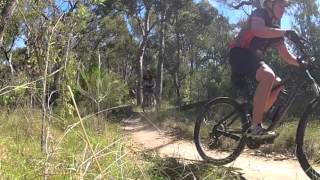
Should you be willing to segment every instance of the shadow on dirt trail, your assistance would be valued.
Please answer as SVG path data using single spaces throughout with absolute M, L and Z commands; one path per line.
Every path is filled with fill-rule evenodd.
M 149 173 L 160 174 L 166 179 L 182 179 L 186 180 L 203 179 L 215 180 L 219 179 L 242 180 L 246 180 L 242 175 L 240 169 L 232 167 L 217 167 L 201 162 L 196 162 L 192 161 L 186 162 L 189 160 L 170 157 L 165 157 L 158 160 L 152 169 L 153 172 Z M 150 160 L 154 160 L 154 156 Z M 148 160 L 148 158 L 145 159 Z
M 200 157 L 197 152 L 194 143 L 188 139 L 178 139 L 169 133 L 158 128 L 153 122 L 148 120 L 144 115 L 135 114 L 131 117 L 122 121 L 122 126 L 126 133 L 139 148 L 146 158 L 150 158 L 151 154 L 157 153 L 159 157 L 157 164 L 152 170 L 161 172 L 165 178 L 172 179 L 228 179 L 269 180 L 277 180 L 281 179 L 290 180 L 304 180 L 309 178 L 304 173 L 296 159 L 287 159 L 279 161 L 269 157 L 256 156 L 252 155 L 252 150 L 245 149 L 243 153 L 233 162 L 225 166 L 217 167 L 210 164 L 206 164 Z
M 187 156 L 182 148 L 176 147 L 186 143 L 184 140 L 181 144 L 181 140 L 175 138 L 175 137 L 168 135 L 168 133 L 157 128 L 151 123 L 147 121 L 145 117 L 141 121 L 140 115 L 136 114 L 127 120 L 122 121 L 123 128 L 128 135 L 132 136 L 135 142 L 142 145 L 141 152 L 143 154 L 146 161 L 156 162 L 148 174 L 154 174 L 158 175 L 161 174 L 161 178 L 168 179 L 208 179 L 212 180 L 221 179 L 226 179 L 235 180 L 233 179 L 243 180 L 247 179 L 242 176 L 241 169 L 234 167 L 217 167 L 199 160 L 200 157 L 194 158 L 195 153 L 191 153 L 191 156 Z M 187 154 L 190 152 L 189 148 L 185 149 Z M 187 144 L 188 147 L 193 147 L 191 144 Z M 159 156 L 154 156 L 155 151 Z M 167 150 L 168 148 L 172 150 L 171 152 Z

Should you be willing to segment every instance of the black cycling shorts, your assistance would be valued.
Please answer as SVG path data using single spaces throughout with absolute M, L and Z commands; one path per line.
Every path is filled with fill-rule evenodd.
M 246 77 L 255 81 L 256 80 L 255 76 L 256 72 L 263 62 L 264 61 L 260 61 L 257 55 L 249 49 L 245 48 L 235 47 L 230 50 L 230 54 L 229 62 L 231 66 L 231 70 L 232 74 L 231 79 L 235 86 L 243 86 L 242 82 L 244 77 Z

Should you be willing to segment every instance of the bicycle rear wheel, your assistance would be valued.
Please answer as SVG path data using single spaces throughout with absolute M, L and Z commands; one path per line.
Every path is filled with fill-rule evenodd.
M 156 103 L 155 96 L 152 94 L 148 94 L 150 95 L 146 95 L 144 98 L 142 105 L 143 112 L 153 112 L 155 109 Z
M 300 164 L 303 169 L 310 179 L 320 179 L 320 102 L 316 99 L 311 102 L 307 107 L 307 108 L 303 114 L 301 119 L 299 123 L 296 135 L 296 142 L 297 143 L 296 150 L 296 154 Z
M 236 159 L 244 148 L 246 144 L 246 139 L 244 135 L 249 126 L 244 112 L 242 107 L 236 101 L 231 98 L 223 97 L 212 100 L 205 105 L 197 119 L 195 126 L 194 133 L 194 141 L 198 152 L 203 159 L 212 163 L 216 165 L 222 165 L 227 164 L 231 162 Z

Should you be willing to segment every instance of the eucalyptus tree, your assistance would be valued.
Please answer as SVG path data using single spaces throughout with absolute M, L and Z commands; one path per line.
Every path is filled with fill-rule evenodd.
M 219 14 L 217 10 L 207 1 L 200 1 L 197 5 L 192 1 L 185 0 L 180 3 L 176 3 L 176 8 L 173 14 L 170 22 L 169 31 L 166 54 L 167 61 L 165 62 L 165 66 L 172 76 L 173 81 L 173 85 L 178 102 L 182 100 L 185 101 L 197 100 L 200 98 L 206 98 L 210 93 L 214 93 L 209 89 L 211 83 L 214 86 L 219 86 L 219 83 L 212 83 L 219 79 L 224 80 L 222 72 L 226 69 L 226 63 L 228 52 L 228 43 L 232 34 L 231 33 L 231 26 L 226 18 Z
M 16 7 L 17 0 L 1 0 L 0 3 L 0 9 L 1 13 L 0 22 L 0 45 L 2 49 L 3 47 L 3 40 L 5 32 L 12 16 Z
M 51 113 L 52 102 L 58 103 L 62 109 L 67 108 L 72 108 L 69 103 L 70 97 L 66 92 L 66 85 L 74 86 L 76 73 L 75 66 L 75 55 L 72 51 L 73 46 L 72 43 L 77 36 L 79 24 L 77 20 L 81 18 L 81 4 L 77 1 L 59 2 L 68 4 L 60 5 L 57 1 L 37 1 L 27 0 L 21 1 L 17 4 L 17 11 L 16 16 L 19 16 L 17 25 L 19 28 L 19 38 L 23 40 L 23 45 L 15 50 L 15 65 L 23 69 L 18 73 L 23 75 L 24 81 L 18 81 L 24 83 L 28 90 L 24 95 L 31 96 L 30 101 L 35 100 L 36 107 L 41 107 L 43 112 L 41 138 L 41 146 L 43 150 L 47 150 L 47 131 L 50 119 L 48 119 L 48 113 Z M 56 102 L 57 99 L 61 99 L 60 103 Z M 79 10 L 75 11 L 76 10 L 79 6 Z
M 112 3 L 112 7 L 118 11 L 126 15 L 127 23 L 128 21 L 129 28 L 134 38 L 138 43 L 138 53 L 136 59 L 137 68 L 136 66 L 138 83 L 137 94 L 137 102 L 139 105 L 142 101 L 143 95 L 142 97 L 143 91 L 142 83 L 144 60 L 145 53 L 150 35 L 154 28 L 159 22 L 155 15 L 155 8 L 156 0 L 134 0 L 136 1 L 128 0 L 113 0 Z
M 301 0 L 295 0 L 293 2 L 289 12 L 294 18 L 293 28 L 299 31 L 303 37 L 309 41 L 312 48 L 314 54 L 318 55 L 320 51 L 319 45 L 320 43 L 320 37 L 319 39 L 320 31 L 320 23 L 319 25 L 320 19 L 319 6 L 316 0 L 303 1 Z
M 10 36 L 7 36 L 5 37 L 6 32 L 8 32 L 8 25 L 13 24 L 15 23 L 10 23 L 11 20 L 17 4 L 17 0 L 1 0 L 0 3 L 0 9 L 1 13 L 0 20 L 0 52 L 2 57 L 6 57 L 5 58 L 9 65 L 11 70 L 11 73 L 13 76 L 14 70 L 12 63 L 12 55 L 11 51 L 15 41 L 16 36 L 15 35 L 11 36 L 14 38 L 10 38 Z M 5 40 L 3 39 L 6 38 Z
M 156 86 L 157 103 L 159 108 L 161 106 L 163 83 L 163 65 L 165 58 L 165 32 L 166 34 L 165 27 L 165 22 L 169 14 L 167 14 L 169 7 L 168 9 L 168 5 L 167 0 L 159 0 L 159 6 L 158 11 L 159 13 L 158 18 L 160 21 L 159 35 L 159 43 L 160 45 L 158 62 L 157 67 Z

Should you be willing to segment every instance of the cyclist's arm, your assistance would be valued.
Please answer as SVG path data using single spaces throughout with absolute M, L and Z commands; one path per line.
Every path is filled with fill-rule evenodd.
M 297 63 L 297 58 L 289 52 L 284 42 L 285 41 L 281 41 L 277 43 L 275 47 L 276 47 L 278 51 L 281 58 L 289 64 L 297 66 L 299 66 L 298 61 Z
M 255 36 L 262 38 L 273 38 L 282 37 L 284 36 L 286 31 L 278 28 L 274 28 L 268 27 L 265 25 L 265 22 L 263 18 L 259 17 L 257 17 L 253 16 L 252 18 L 251 16 L 251 30 Z

